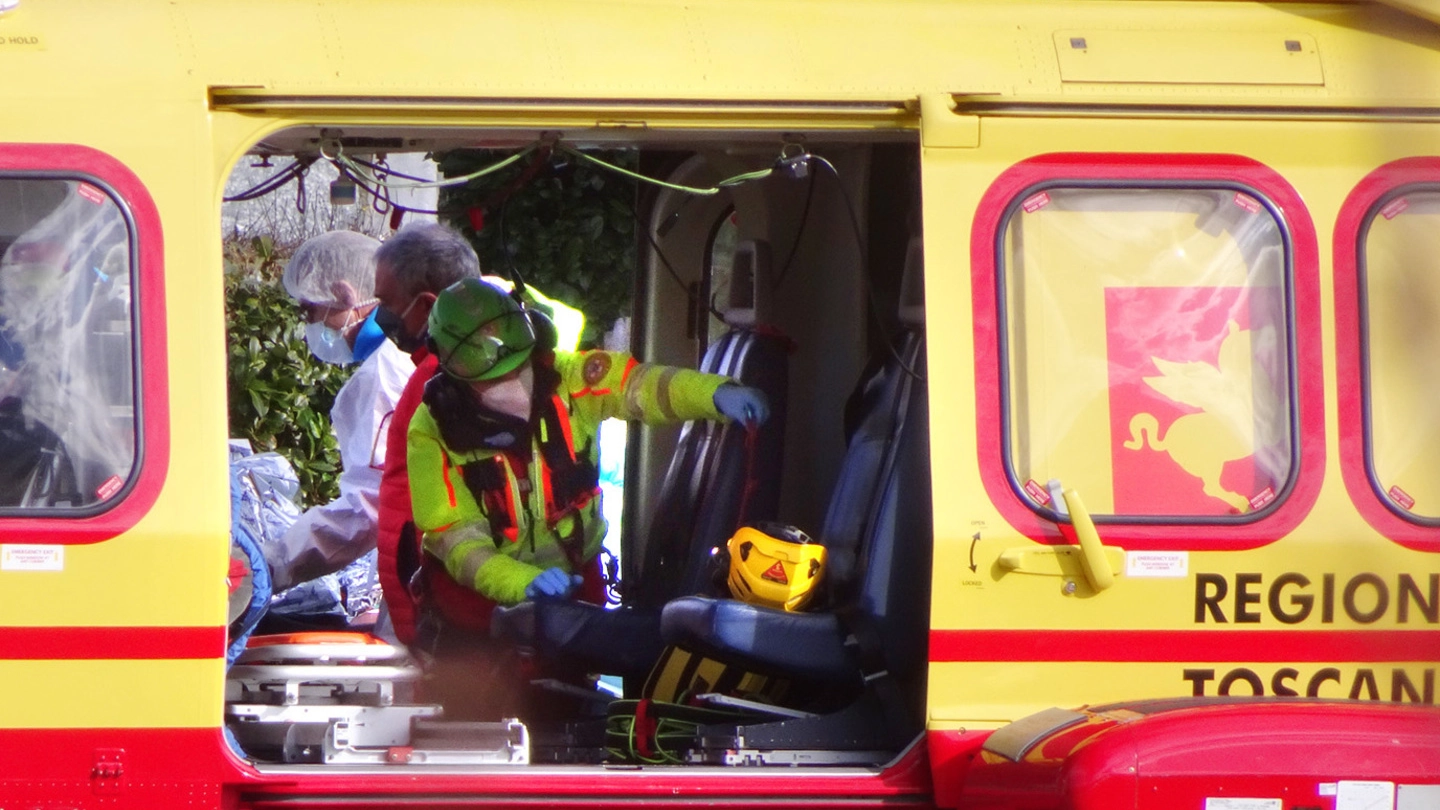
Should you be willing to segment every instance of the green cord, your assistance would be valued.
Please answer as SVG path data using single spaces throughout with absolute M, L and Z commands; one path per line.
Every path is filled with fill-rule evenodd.
M 338 151 L 333 159 L 374 185 L 399 190 L 443 187 L 461 185 L 475 179 L 492 173 L 508 166 L 519 160 L 537 148 L 537 144 L 532 144 L 519 152 L 496 163 L 463 176 L 433 181 L 405 182 L 394 182 L 382 180 L 371 174 L 363 167 L 355 163 Z
M 635 742 L 635 716 L 629 716 L 629 730 L 628 739 L 631 755 L 635 758 L 643 762 L 651 764 L 664 764 L 667 760 L 662 750 L 660 758 L 650 758 L 640 755 L 636 749 Z
M 683 185 L 655 179 L 607 162 L 583 152 L 565 146 L 557 145 L 557 149 L 567 154 L 587 161 L 601 167 L 634 179 L 669 189 L 702 196 L 712 196 L 719 193 L 721 189 L 768 176 L 773 172 L 773 168 L 767 168 L 740 174 L 720 181 L 713 187 L 703 188 Z
M 393 182 L 381 179 L 347 157 L 337 148 L 336 154 L 331 159 L 374 186 L 400 190 L 444 187 L 461 185 L 509 166 L 540 146 L 538 141 L 515 154 L 496 163 L 463 176 L 433 181 L 403 182 Z M 605 169 L 640 181 L 676 191 L 703 196 L 713 196 L 723 189 L 767 177 L 775 170 L 769 167 L 739 174 L 719 181 L 712 187 L 696 187 L 673 183 L 646 176 L 610 163 L 575 149 L 557 144 L 554 149 L 586 161 Z
M 717 183 L 717 187 L 727 187 L 739 185 L 745 182 L 752 180 L 762 179 L 772 174 L 774 170 L 771 166 L 766 168 L 744 173 L 722 180 Z
M 676 754 L 672 754 L 667 748 L 662 746 L 662 740 L 672 737 L 693 741 L 698 733 L 698 725 L 674 720 L 662 720 L 658 723 L 654 741 L 656 750 L 671 763 L 682 764 L 684 759 Z
M 664 743 L 672 738 L 686 740 L 692 740 L 698 731 L 698 725 L 671 719 L 662 719 L 658 721 L 653 739 L 655 749 L 658 755 L 651 757 L 643 756 L 637 751 L 635 741 L 635 716 L 630 714 L 612 716 L 608 721 L 612 731 L 624 730 L 627 740 L 628 750 L 607 747 L 607 752 L 621 759 L 635 760 L 648 764 L 683 764 L 684 760 L 679 754 L 672 753 Z M 614 729 L 617 724 L 620 728 Z

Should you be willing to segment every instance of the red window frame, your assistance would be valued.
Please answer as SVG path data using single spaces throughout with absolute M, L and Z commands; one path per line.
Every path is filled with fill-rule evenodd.
M 1006 169 L 984 193 L 972 226 L 971 253 L 979 467 L 986 492 L 1003 517 L 1028 538 L 1047 544 L 1070 543 L 1053 521 L 1030 505 L 1006 462 L 1005 378 L 999 340 L 1004 304 L 998 294 L 998 239 L 1007 222 L 1007 210 L 1039 189 L 1073 182 L 1090 184 L 1113 182 L 1118 186 L 1169 188 L 1242 186 L 1270 204 L 1289 240 L 1291 330 L 1295 427 L 1295 465 L 1289 486 L 1251 521 L 1183 520 L 1126 516 L 1121 523 L 1101 515 L 1094 518 L 1103 539 L 1131 550 L 1236 550 L 1259 547 L 1274 541 L 1298 526 L 1316 503 L 1325 472 L 1324 401 L 1317 236 L 1312 220 L 1295 190 L 1275 171 L 1251 159 L 1235 155 L 1181 154 L 1056 153 L 1031 158 Z
M 163 247 L 161 221 L 156 205 L 138 177 L 118 160 L 93 148 L 66 144 L 28 144 L 0 143 L 0 174 L 20 178 L 32 173 L 39 177 L 83 180 L 104 190 L 128 215 L 133 224 L 134 253 L 138 265 L 133 270 L 136 346 L 136 455 L 132 472 L 118 496 L 99 511 L 85 511 L 74 516 L 52 513 L 34 516 L 19 514 L 0 515 L 0 532 L 9 543 L 64 544 L 88 544 L 112 538 L 135 526 L 153 506 L 164 483 L 170 454 Z
M 1418 516 L 1405 516 L 1391 508 L 1382 486 L 1374 476 L 1370 453 L 1369 411 L 1367 401 L 1364 317 L 1359 238 L 1368 213 L 1387 195 L 1403 186 L 1440 183 L 1440 157 L 1419 157 L 1392 161 L 1370 172 L 1347 196 L 1338 214 L 1333 241 L 1334 286 L 1336 299 L 1336 347 L 1341 475 L 1351 500 L 1365 521 L 1380 534 L 1409 549 L 1428 551 L 1440 550 L 1440 520 Z

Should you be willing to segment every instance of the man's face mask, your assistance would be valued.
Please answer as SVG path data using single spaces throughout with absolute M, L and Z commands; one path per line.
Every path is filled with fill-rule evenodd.
M 377 307 L 375 315 L 375 323 L 385 335 L 389 339 L 401 350 L 408 353 L 412 353 L 419 349 L 424 343 L 424 334 L 417 335 L 409 333 L 404 326 L 404 319 L 420 298 L 416 297 L 412 299 L 409 305 L 398 315 L 383 306 Z
M 328 326 L 323 319 L 305 323 L 305 338 L 308 346 L 315 357 L 324 362 L 337 365 L 347 365 L 354 361 L 353 350 L 344 337 L 344 330 L 350 326 L 354 319 L 354 310 L 349 310 L 343 325 L 338 328 Z
M 491 409 L 524 420 L 529 420 L 531 411 L 534 376 L 532 367 L 527 363 L 513 379 L 481 385 L 477 393 L 482 404 Z

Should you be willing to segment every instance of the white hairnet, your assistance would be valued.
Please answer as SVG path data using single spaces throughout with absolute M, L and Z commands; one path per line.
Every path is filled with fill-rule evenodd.
M 352 231 L 332 231 L 308 239 L 300 247 L 286 266 L 282 280 L 287 293 L 296 300 L 312 304 L 341 306 L 335 291 L 335 283 L 342 281 L 347 282 L 356 291 L 356 299 L 350 305 L 370 300 L 373 296 L 375 276 L 375 253 L 381 244 L 372 237 Z

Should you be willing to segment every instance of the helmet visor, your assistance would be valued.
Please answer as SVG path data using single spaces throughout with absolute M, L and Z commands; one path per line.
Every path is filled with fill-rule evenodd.
M 504 375 L 524 364 L 534 347 L 535 338 L 528 319 L 522 311 L 503 313 L 478 325 L 467 333 L 457 334 L 450 332 L 440 344 L 451 344 L 451 348 L 439 351 L 439 362 L 447 373 L 456 378 L 467 381 L 483 381 Z

